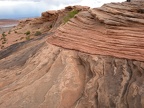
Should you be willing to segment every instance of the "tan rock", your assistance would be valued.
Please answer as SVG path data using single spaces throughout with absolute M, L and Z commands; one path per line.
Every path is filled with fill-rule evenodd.
M 70 11 L 74 9 L 80 11 L 86 11 L 91 7 L 86 6 L 76 5 L 74 6 L 69 6 L 65 7 L 65 8 L 66 11 Z
M 58 15 L 57 11 L 46 11 L 48 12 L 43 12 L 42 14 L 42 18 L 48 19 L 46 20 L 49 21 L 56 20 L 58 16 Z
M 115 3 L 107 4 L 99 8 L 81 12 L 68 22 L 62 25 L 53 33 L 49 32 L 48 39 L 44 36 L 28 41 L 16 44 L 6 48 L 0 52 L 0 108 L 144 108 L 144 53 L 144 40 L 143 38 L 144 34 L 143 13 L 136 11 L 143 8 L 144 4 L 138 2 L 128 3 L 124 2 L 123 4 Z M 57 21 L 59 21 L 65 14 L 61 12 L 60 16 Z M 59 22 L 55 22 L 55 27 L 58 26 Z M 54 15 L 55 11 L 50 13 Z M 37 21 L 42 19 L 38 17 Z M 32 27 L 34 24 L 30 21 Z M 44 27 L 43 23 L 39 24 Z
M 30 43 L 26 44 L 18 49 L 15 53 L 0 60 L 0 107 L 3 108 L 66 108 L 122 108 L 128 108 L 126 107 L 135 108 L 143 108 L 144 106 L 143 102 L 144 98 L 144 78 L 143 80 L 144 75 L 143 71 L 144 69 L 140 67 L 143 62 L 136 61 L 118 58 L 109 56 L 91 55 L 72 50 L 68 50 L 48 44 L 43 41 L 38 40 Z
M 33 34 L 37 31 L 41 31 L 39 32 L 44 33 L 54 30 L 62 24 L 63 24 L 64 20 L 64 16 L 65 18 L 69 12 L 73 9 L 81 11 L 84 11 L 89 9 L 89 7 L 83 6 L 68 6 L 70 7 L 65 7 L 67 8 L 59 10 L 55 11 L 56 10 L 50 10 L 42 13 L 41 16 L 42 17 L 37 18 L 25 19 L 20 21 L 18 25 L 19 26 L 17 26 L 12 30 L 14 31 L 16 30 L 17 31 L 24 34 L 25 32 L 29 31 Z M 72 9 L 67 9 L 70 8 Z

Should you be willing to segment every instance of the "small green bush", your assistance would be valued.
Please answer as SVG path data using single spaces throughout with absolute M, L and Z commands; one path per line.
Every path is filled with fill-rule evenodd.
M 7 34 L 6 36 L 5 32 L 3 32 L 1 38 L 0 39 L 3 45 L 4 44 L 5 44 L 7 40 L 6 38 Z
M 30 31 L 28 31 L 24 34 L 29 35 L 30 33 Z
M 30 36 L 26 36 L 26 40 L 30 40 Z
M 34 35 L 37 36 L 41 35 L 42 33 L 40 31 L 36 31 Z
M 2 34 L 2 37 L 5 37 L 6 35 L 4 31 Z
M 2 44 L 5 44 L 6 42 L 7 41 L 2 41 Z
M 10 31 L 7 33 L 10 34 L 12 32 Z
M 65 23 L 75 16 L 77 14 L 78 14 L 79 11 L 77 10 L 72 10 L 72 12 L 71 10 L 65 18 L 64 16 L 64 23 Z

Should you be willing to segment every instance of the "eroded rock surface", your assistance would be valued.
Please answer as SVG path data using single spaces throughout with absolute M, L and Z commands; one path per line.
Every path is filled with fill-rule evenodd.
M 115 58 L 115 57 L 95 55 L 91 55 L 72 50 L 68 50 L 45 43 L 41 41 L 37 46 L 37 41 L 27 45 L 34 44 L 30 47 L 25 49 L 23 47 L 16 53 L 7 57 L 2 59 L 0 62 L 0 108 L 129 108 L 144 108 L 144 63 L 142 62 L 124 59 Z
M 99 8 L 91 9 L 89 11 L 81 12 L 67 23 L 63 26 L 59 27 L 58 29 L 53 36 L 48 39 L 48 42 L 52 44 L 60 46 L 65 48 L 78 50 L 84 52 L 91 53 L 89 54 L 94 54 L 109 55 L 123 58 L 139 60 L 144 61 L 144 11 L 143 13 L 144 2 L 135 2 L 127 3 L 129 2 L 125 2 L 121 3 L 114 3 L 106 4 Z
M 23 19 L 19 21 L 18 25 L 12 25 L 12 27 L 8 27 L 0 28 L 0 33 L 6 32 L 4 34 L 0 35 L 0 50 L 5 48 L 13 44 L 20 42 L 26 41 L 31 39 L 36 38 L 41 35 L 45 35 L 47 33 L 52 31 L 54 32 L 59 26 L 64 24 L 66 22 L 65 19 L 69 14 L 70 13 L 74 11 L 78 12 L 83 11 L 85 11 L 89 9 L 89 7 L 85 6 L 81 6 L 77 5 L 75 6 L 71 6 L 65 7 L 65 9 L 58 10 L 52 11 L 50 10 L 42 13 L 41 16 L 42 17 L 35 18 Z M 13 24 L 15 22 L 16 24 L 16 21 L 7 20 L 1 20 L 0 23 L 0 27 L 3 23 L 4 25 L 6 21 L 10 23 L 8 24 Z M 1 21 L 4 22 L 2 23 L 1 22 Z M 14 21 L 13 22 L 13 23 L 10 22 Z M 14 27 L 15 26 L 17 27 Z
M 143 45 L 143 14 L 137 10 L 142 9 L 143 3 L 139 4 L 135 2 L 131 3 L 124 3 L 120 4 L 114 3 L 105 5 L 100 8 L 92 9 L 88 11 L 81 12 L 67 23 L 59 28 L 55 33 L 50 33 L 48 37 L 42 37 L 14 45 L 0 51 L 0 108 L 144 108 L 144 76 Z M 66 9 L 70 10 L 71 6 Z M 136 17 L 132 16 L 136 14 Z
M 30 33 L 36 33 L 34 32 L 39 31 L 43 33 L 43 32 L 47 32 L 52 29 L 54 30 L 55 29 L 61 25 L 62 24 L 63 24 L 64 17 L 71 11 L 73 10 L 84 11 L 88 10 L 90 8 L 86 6 L 81 6 L 77 5 L 75 6 L 69 6 L 64 8 L 66 9 L 57 10 L 49 11 L 51 10 L 42 13 L 41 16 L 42 17 L 37 18 L 25 19 L 20 21 L 17 27 L 16 27 L 12 30 L 16 30 L 18 32 L 24 33 L 28 30 L 32 32 Z

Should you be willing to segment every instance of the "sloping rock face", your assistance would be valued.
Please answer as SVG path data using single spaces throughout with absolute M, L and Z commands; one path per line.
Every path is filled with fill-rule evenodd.
M 45 43 L 45 39 L 40 40 L 36 40 L 26 44 L 18 48 L 16 52 L 0 60 L 0 108 L 144 108 L 144 62 L 135 61 L 131 60 L 115 58 L 115 57 L 96 55 L 91 55 L 72 50 L 68 50 Z
M 47 11 L 42 13 L 41 16 L 42 17 L 34 18 L 24 19 L 19 21 L 19 24 L 18 21 L 8 20 L 0 20 L 0 25 L 1 26 L 1 24 L 5 24 L 6 22 L 10 24 L 12 24 L 17 23 L 15 24 L 18 26 L 14 27 L 16 25 L 11 25 L 13 27 L 8 27 L 9 25 L 2 28 L 0 27 L 0 32 L 1 33 L 5 32 L 4 35 L 0 35 L 0 50 L 5 48 L 13 44 L 20 42 L 29 40 L 33 38 L 37 38 L 40 34 L 44 35 L 49 32 L 51 31 L 55 31 L 60 25 L 64 24 L 65 20 L 65 16 L 66 18 L 71 12 L 76 11 L 76 12 L 85 11 L 89 9 L 89 7 L 85 6 L 81 6 L 78 5 L 74 6 L 69 6 L 64 9 L 59 10 L 55 11 Z
M 63 24 L 64 17 L 69 13 L 67 12 L 73 11 L 71 10 L 85 11 L 89 9 L 89 7 L 85 6 L 81 6 L 78 5 L 74 6 L 69 6 L 64 9 L 59 10 L 55 11 L 54 10 L 52 11 L 47 11 L 42 13 L 41 15 L 42 16 L 38 18 L 34 18 L 23 20 L 20 21 L 18 26 L 13 29 L 14 30 L 15 30 L 22 33 L 23 31 L 24 33 L 29 30 L 30 31 L 32 32 L 30 33 L 35 33 L 37 31 L 41 31 L 43 34 L 43 32 L 47 32 L 52 29 L 54 30 L 55 29 L 61 25 L 62 24 Z
M 144 7 L 144 2 L 125 2 L 123 3 L 114 3 L 106 4 L 99 8 L 91 9 L 91 10 L 79 13 L 78 15 L 63 26 L 59 27 L 55 34 L 51 37 L 48 40 L 49 43 L 60 46 L 66 48 L 73 49 L 92 54 L 94 54 L 109 55 L 123 58 L 139 60 L 144 61 Z
M 135 43 L 129 44 L 139 37 L 139 42 L 142 42 L 142 31 L 143 28 L 142 20 L 139 22 L 139 20 L 136 23 L 134 21 L 124 20 L 133 28 L 130 28 L 129 25 L 125 25 L 126 23 L 120 22 L 116 20 L 116 22 L 114 22 L 105 17 L 105 14 L 102 14 L 104 12 L 108 14 L 109 13 L 104 11 L 107 6 L 118 8 L 121 7 L 120 12 L 122 11 L 122 7 L 123 6 L 123 10 L 126 10 L 126 8 L 136 7 L 135 10 L 141 6 L 137 6 L 139 4 L 129 5 L 129 3 L 123 3 L 118 5 L 118 4 L 106 4 L 102 8 L 92 9 L 87 12 L 86 11 L 78 14 L 79 15 L 70 21 L 70 22 L 60 27 L 54 34 L 51 33 L 48 36 L 53 36 L 48 40 L 47 37 L 39 37 L 39 38 L 11 46 L 1 51 L 0 51 L 0 108 L 144 108 L 144 61 L 138 61 L 137 58 L 143 58 L 141 53 L 140 56 L 129 56 L 129 54 L 134 48 L 133 45 L 138 44 L 138 45 L 142 44 Z M 126 57 L 125 58 L 121 58 L 123 54 L 121 54 L 121 50 L 125 51 L 123 49 L 120 50 L 120 40 L 122 39 L 127 42 L 123 43 L 123 48 L 128 48 L 127 46 L 132 47 L 124 53 Z M 98 12 L 102 12 L 100 15 L 102 16 L 98 18 L 97 16 Z M 134 46 L 143 51 L 141 46 Z M 111 17 L 109 16 L 112 19 L 115 15 L 110 13 Z M 113 43 L 114 41 L 113 39 L 117 39 L 116 44 Z M 109 8 L 109 11 L 115 10 L 113 8 Z M 115 48 L 116 51 L 113 53 L 113 47 Z M 139 15 L 143 16 L 142 13 L 137 13 Z M 113 22 L 113 25 L 110 25 L 109 22 Z M 124 28 L 127 28 L 126 31 L 122 31 Z M 120 14 L 126 14 L 127 11 Z M 105 47 L 109 48 L 107 52 Z M 109 47 L 110 44 L 112 46 L 113 43 L 113 47 Z M 136 54 L 137 49 L 133 54 Z M 95 54 L 95 51 L 100 52 Z M 137 16 L 136 19 L 140 19 Z M 106 31 L 109 31 L 110 35 Z M 106 40 L 109 40 L 109 44 Z M 102 48 L 102 45 L 104 45 L 104 48 Z M 113 40 L 111 43 L 110 39 Z M 124 40 L 124 35 L 126 40 Z M 104 54 L 104 52 L 109 54 Z M 79 43 L 76 41 L 79 40 Z M 133 27 L 137 27 L 137 29 Z M 129 36 L 127 32 L 129 32 Z M 116 37 L 114 37 L 114 33 Z M 130 38 L 130 36 L 134 36 Z M 104 41 L 106 45 L 104 45 Z M 118 49 L 116 49 L 116 45 Z M 119 35 L 121 33 L 122 35 Z M 100 44 L 102 42 L 103 44 Z M 119 49 L 119 52 L 117 50 Z

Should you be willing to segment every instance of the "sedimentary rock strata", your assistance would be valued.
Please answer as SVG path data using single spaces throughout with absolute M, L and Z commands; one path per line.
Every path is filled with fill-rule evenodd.
M 143 28 L 143 14 L 142 9 L 143 3 L 132 2 L 134 3 L 113 3 L 104 5 L 100 8 L 90 9 L 90 10 L 81 12 L 68 22 L 62 25 L 54 32 L 47 34 L 47 36 L 40 36 L 36 39 L 31 40 L 15 44 L 0 51 L 0 108 L 144 108 L 144 77 L 143 40 Z M 71 6 L 66 9 L 70 10 Z
M 123 3 L 114 3 L 106 4 L 99 8 L 91 9 L 89 11 L 81 12 L 72 19 L 66 24 L 65 25 L 58 28 L 58 29 L 53 36 L 48 39 L 48 42 L 52 44 L 60 46 L 65 48 L 77 50 L 88 53 L 93 54 L 109 55 L 124 58 L 139 60 L 144 61 L 144 12 L 142 11 L 144 6 L 144 2 L 133 2 L 129 3 L 125 2 Z
M 30 33 L 35 33 L 37 31 L 41 31 L 42 33 L 47 32 L 52 29 L 54 30 L 55 29 L 63 23 L 63 20 L 65 16 L 66 16 L 68 12 L 73 11 L 71 10 L 85 11 L 89 9 L 90 8 L 86 6 L 82 6 L 76 5 L 78 6 L 69 6 L 64 8 L 66 9 L 57 10 L 49 11 L 51 10 L 42 13 L 41 16 L 42 17 L 37 18 L 25 19 L 20 21 L 19 25 L 15 28 L 13 29 L 16 30 L 22 33 L 24 32 L 24 33 L 28 30 L 32 32 Z
M 43 41 L 36 40 L 26 44 L 17 49 L 16 52 L 0 60 L 0 108 L 107 108 L 144 108 L 144 63 L 142 62 L 124 59 L 115 58 L 115 57 L 95 55 L 91 55 L 72 50 L 68 50 L 48 44 Z

